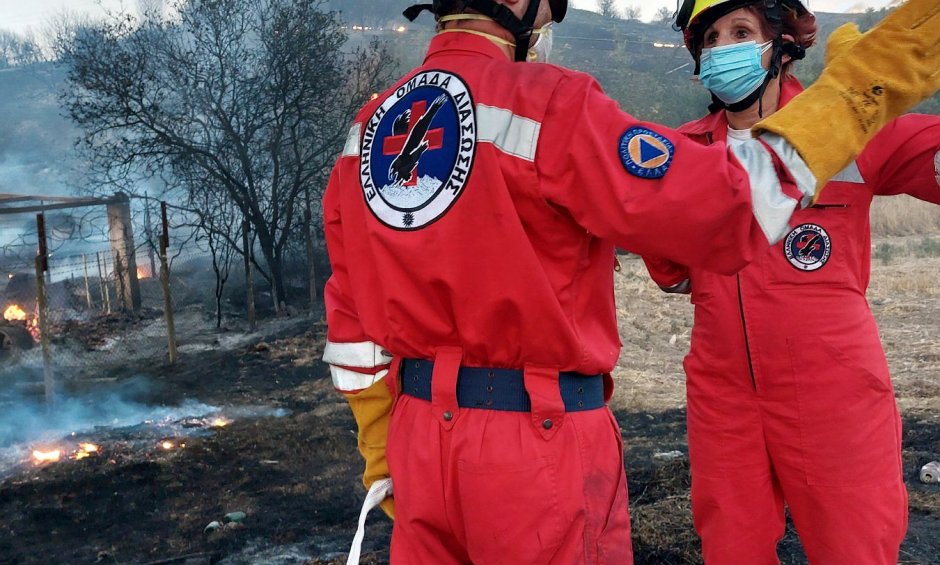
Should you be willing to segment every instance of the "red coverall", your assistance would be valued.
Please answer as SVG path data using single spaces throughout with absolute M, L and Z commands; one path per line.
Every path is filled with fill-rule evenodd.
M 446 33 L 433 38 L 425 63 L 360 110 L 324 196 L 325 229 L 333 271 L 325 292 L 329 347 L 361 360 L 388 351 L 396 358 L 435 360 L 432 402 L 401 394 L 392 413 L 387 450 L 396 505 L 391 554 L 394 563 L 631 563 L 629 519 L 620 430 L 608 409 L 564 413 L 557 382 L 559 370 L 598 375 L 612 370 L 620 350 L 613 292 L 614 246 L 733 273 L 786 231 L 788 217 L 816 184 L 802 175 L 793 154 L 754 141 L 751 154 L 733 154 L 724 147 L 705 147 L 667 128 L 642 123 L 621 111 L 588 75 L 545 64 L 514 63 L 488 39 L 463 33 Z M 524 369 L 532 413 L 459 408 L 453 398 L 457 366 Z M 357 385 L 357 375 L 370 369 L 357 361 L 353 373 L 331 361 L 336 387 L 345 391 L 365 389 L 373 379 Z M 756 173 L 773 180 L 752 187 L 748 178 Z
M 901 468 L 901 426 L 883 349 L 865 294 L 869 282 L 871 253 L 869 211 L 873 195 L 906 194 L 940 204 L 940 180 L 934 166 L 940 146 L 940 116 L 906 115 L 885 127 L 853 164 L 829 183 L 816 204 L 793 215 L 791 233 L 736 275 L 728 276 L 657 259 L 646 259 L 651 276 L 663 289 L 691 289 L 694 317 L 690 351 L 685 360 L 694 521 L 708 565 L 748 563 L 754 565 L 779 563 L 775 547 L 784 534 L 784 501 L 789 508 L 807 555 L 812 564 L 896 564 L 907 523 L 907 499 Z M 679 128 L 689 138 L 704 145 L 725 141 L 728 123 L 722 111 Z M 795 79 L 783 83 L 781 105 L 802 90 Z

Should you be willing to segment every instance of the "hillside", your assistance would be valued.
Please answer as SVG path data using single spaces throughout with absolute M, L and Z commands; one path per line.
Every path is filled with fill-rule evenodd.
M 589 11 L 573 9 L 563 24 L 557 26 L 554 59 L 557 63 L 593 74 L 609 94 L 634 116 L 674 126 L 701 115 L 708 102 L 707 92 L 690 80 L 692 68 L 689 55 L 681 44 L 681 36 L 666 23 L 647 23 L 606 18 Z M 64 71 L 50 63 L 43 64 L 0 70 L 0 192 L 51 194 L 67 193 L 82 185 L 82 165 L 72 148 L 80 132 L 63 116 L 55 96 L 64 86 Z M 414 0 L 391 0 L 379 3 L 372 0 L 333 0 L 329 5 L 342 10 L 342 17 L 349 22 L 349 50 L 370 40 L 386 41 L 397 60 L 391 62 L 403 72 L 421 62 L 428 42 L 434 32 L 433 20 L 425 13 L 414 23 L 406 22 L 400 11 Z M 818 14 L 824 36 L 845 21 L 857 21 L 863 28 L 871 26 L 880 13 L 870 14 Z M 809 58 L 797 67 L 797 76 L 805 82 L 813 80 L 822 68 L 822 46 L 810 50 Z M 918 108 L 921 112 L 940 113 L 940 97 L 935 97 Z
M 649 23 L 607 18 L 591 11 L 571 9 L 564 23 L 555 26 L 554 63 L 593 74 L 609 94 L 620 102 L 622 107 L 637 117 L 675 126 L 700 116 L 708 105 L 709 97 L 706 91 L 691 81 L 693 66 L 680 34 L 672 29 L 671 23 Z M 407 22 L 400 12 L 413 0 L 393 0 L 378 8 L 367 2 L 369 9 L 356 9 L 357 0 L 334 0 L 333 4 L 344 8 L 342 15 L 350 24 L 350 45 L 358 45 L 373 39 L 388 42 L 398 61 L 402 73 L 422 62 L 427 44 L 434 32 L 433 20 L 426 12 L 414 23 Z M 796 76 L 806 85 L 816 79 L 822 69 L 825 41 L 831 31 L 847 22 L 854 21 L 863 29 L 869 28 L 885 14 L 884 10 L 861 14 L 817 13 L 821 34 L 820 44 L 809 50 L 807 59 L 796 66 Z M 940 113 L 940 96 L 936 96 L 916 109 L 923 113 Z

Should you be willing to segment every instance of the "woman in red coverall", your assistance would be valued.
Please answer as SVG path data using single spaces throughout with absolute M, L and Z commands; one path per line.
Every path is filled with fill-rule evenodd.
M 694 521 L 707 565 L 779 563 L 775 548 L 785 532 L 784 504 L 789 508 L 808 558 L 812 564 L 896 564 L 907 524 L 907 499 L 901 465 L 901 425 L 878 330 L 865 296 L 870 274 L 870 204 L 874 195 L 906 194 L 940 204 L 940 116 L 906 115 L 891 123 L 872 140 L 858 159 L 830 182 L 814 206 L 798 212 L 790 219 L 791 230 L 783 239 L 736 275 L 727 276 L 647 257 L 651 277 L 667 292 L 690 292 L 695 309 L 690 351 L 685 360 Z M 749 127 L 788 103 L 803 88 L 789 73 L 790 66 L 816 39 L 815 17 L 798 0 L 765 3 L 752 0 L 685 0 L 677 18 L 703 84 L 714 94 L 710 114 L 678 130 L 703 146 L 750 138 Z M 835 136 L 840 132 L 820 130 L 819 136 Z

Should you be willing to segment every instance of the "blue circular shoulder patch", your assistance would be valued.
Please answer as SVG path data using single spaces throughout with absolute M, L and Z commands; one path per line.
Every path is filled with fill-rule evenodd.
M 620 139 L 618 150 L 623 165 L 628 172 L 635 176 L 648 179 L 655 179 L 662 178 L 670 168 L 675 149 L 673 143 L 665 137 L 647 128 L 637 126 L 631 128 L 624 132 Z

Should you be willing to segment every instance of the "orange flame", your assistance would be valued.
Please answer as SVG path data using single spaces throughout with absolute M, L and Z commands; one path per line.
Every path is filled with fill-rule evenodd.
M 97 454 L 100 450 L 99 446 L 91 443 L 81 443 L 78 448 L 73 454 L 72 458 L 76 460 L 82 460 Z
M 45 463 L 57 462 L 60 460 L 62 451 L 57 449 L 48 451 L 34 450 L 32 454 L 35 462 L 38 466 Z
M 23 321 L 27 319 L 27 313 L 21 308 L 17 304 L 12 304 L 5 310 L 3 316 L 5 320 L 10 321 Z
M 227 426 L 231 421 L 223 417 L 219 417 L 212 420 L 210 424 L 211 427 L 223 427 Z
M 144 279 L 148 277 L 148 276 L 147 272 L 143 269 L 139 267 L 136 270 L 136 274 L 138 279 Z
M 39 343 L 41 340 L 41 333 L 38 318 L 33 318 L 27 322 L 27 328 L 35 343 Z

